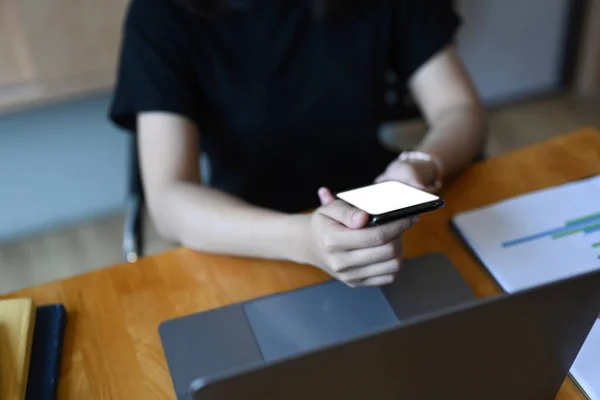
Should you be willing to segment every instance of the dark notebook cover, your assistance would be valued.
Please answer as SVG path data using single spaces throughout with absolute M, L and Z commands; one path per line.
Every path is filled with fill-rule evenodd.
M 28 379 L 26 395 L 26 400 L 51 400 L 56 399 L 63 343 L 64 330 L 66 322 L 66 309 L 61 305 L 48 305 L 37 308 Z

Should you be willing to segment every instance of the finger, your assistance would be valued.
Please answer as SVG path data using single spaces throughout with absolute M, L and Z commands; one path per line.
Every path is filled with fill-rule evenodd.
M 380 276 L 367 279 L 361 284 L 364 286 L 382 286 L 390 284 L 394 282 L 396 278 L 396 275 L 387 275 L 383 276 Z
M 381 174 L 375 179 L 374 183 L 381 183 L 386 181 L 389 180 L 385 174 Z
M 390 181 L 397 181 L 419 189 L 421 190 L 425 190 L 426 189 L 424 185 L 414 177 L 407 177 L 395 179 L 391 178 L 388 174 L 382 174 L 375 179 L 374 183 L 376 184 L 385 182 Z
M 340 229 L 332 235 L 327 244 L 327 250 L 330 252 L 339 252 L 378 247 L 386 244 L 397 238 L 412 225 L 418 221 L 418 217 L 413 217 L 389 222 L 383 225 L 352 230 L 344 229 Z
M 371 278 L 386 275 L 394 275 L 398 273 L 402 264 L 399 257 L 379 263 L 370 265 L 363 267 L 351 269 L 341 273 L 337 273 L 339 278 L 346 282 L 362 281 Z
M 331 203 L 320 208 L 319 212 L 323 215 L 340 224 L 352 229 L 359 229 L 364 227 L 368 223 L 369 215 L 364 211 L 358 209 L 340 200 L 336 200 Z
M 408 165 L 404 163 L 395 162 L 390 164 L 384 174 L 384 180 L 390 181 L 388 180 L 398 181 L 407 184 L 411 186 L 418 187 L 422 186 L 420 178 L 414 167 Z
M 354 288 L 372 286 L 382 286 L 393 283 L 397 277 L 394 275 L 383 275 L 379 276 L 366 279 L 366 280 L 349 283 L 346 283 L 348 287 Z
M 388 243 L 380 246 L 347 251 L 338 252 L 332 255 L 330 259 L 330 267 L 337 272 L 343 272 L 350 269 L 357 268 L 379 263 L 396 258 L 401 254 L 396 252 L 401 251 L 401 247 L 395 245 L 392 243 Z M 395 240 L 401 242 L 401 239 Z
M 404 183 L 410 186 L 421 190 L 425 190 L 425 186 L 419 181 L 415 178 L 411 178 L 401 182 Z
M 327 188 L 322 187 L 318 190 L 318 194 L 321 204 L 322 205 L 326 205 L 331 203 L 336 200 L 331 191 Z
M 413 175 L 412 170 L 405 165 L 395 162 L 390 164 L 386 170 L 383 175 L 386 180 L 395 180 L 403 182 L 410 179 Z

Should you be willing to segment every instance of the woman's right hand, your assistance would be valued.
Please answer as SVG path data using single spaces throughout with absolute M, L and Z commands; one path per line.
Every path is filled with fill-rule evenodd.
M 309 263 L 319 267 L 332 276 L 351 287 L 370 286 L 379 286 L 393 282 L 402 265 L 403 258 L 402 235 L 418 218 L 396 220 L 380 226 L 367 226 L 369 215 L 365 212 L 360 210 L 340 200 L 327 200 L 327 193 L 319 192 L 324 204 L 310 215 L 308 220 L 306 244 Z

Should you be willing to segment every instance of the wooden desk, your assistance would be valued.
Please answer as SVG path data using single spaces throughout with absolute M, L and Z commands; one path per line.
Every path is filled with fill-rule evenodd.
M 164 320 L 275 292 L 288 290 L 322 281 L 328 277 L 314 268 L 285 263 L 212 256 L 196 253 L 183 248 L 140 260 L 134 264 L 122 264 L 69 279 L 22 290 L 3 297 L 32 296 L 38 304 L 59 302 L 65 304 L 69 312 L 59 392 L 59 399 L 175 399 L 160 342 L 157 327 Z M 600 134 L 592 129 L 587 129 L 476 165 L 457 180 L 443 193 L 448 206 L 424 217 L 406 236 L 406 257 L 412 257 L 435 250 L 446 253 L 478 295 L 482 297 L 498 293 L 499 289 L 448 228 L 448 219 L 455 213 L 523 193 L 600 173 Z M 558 398 L 562 400 L 584 398 L 572 382 L 567 380 Z

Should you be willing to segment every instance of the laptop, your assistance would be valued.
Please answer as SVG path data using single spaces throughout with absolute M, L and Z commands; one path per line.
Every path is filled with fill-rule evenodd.
M 446 259 L 438 254 L 408 261 L 396 284 L 380 288 L 349 289 L 339 282 L 333 281 L 168 321 L 159 328 L 177 396 L 181 399 L 210 400 L 235 398 L 286 399 L 434 399 L 446 398 L 527 399 L 554 398 L 600 310 L 600 272 L 593 273 L 514 294 L 476 301 L 460 276 Z

